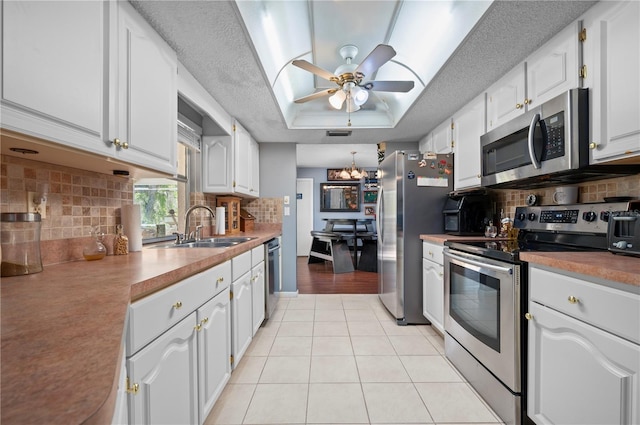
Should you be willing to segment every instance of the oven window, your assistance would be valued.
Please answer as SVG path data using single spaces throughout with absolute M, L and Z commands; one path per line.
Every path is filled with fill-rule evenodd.
M 500 353 L 500 292 L 499 288 L 500 280 L 490 276 L 450 263 L 450 316 L 469 333 L 482 342 L 496 351 Z

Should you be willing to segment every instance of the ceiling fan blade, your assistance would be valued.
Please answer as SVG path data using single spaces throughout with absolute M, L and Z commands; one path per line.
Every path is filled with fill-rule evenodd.
M 294 100 L 295 103 L 303 103 L 319 98 L 330 95 L 334 93 L 339 89 L 337 88 L 333 89 L 328 89 L 308 95 Z
M 400 92 L 408 92 L 414 88 L 414 81 L 370 81 L 363 85 L 366 88 L 373 91 Z
M 323 78 L 332 82 L 336 77 L 334 74 L 315 65 L 305 60 L 296 60 L 292 61 L 293 65 L 310 72 Z
M 396 55 L 396 52 L 390 45 L 378 44 L 360 64 L 353 73 L 361 72 L 365 76 L 370 76 L 381 66 L 387 62 Z

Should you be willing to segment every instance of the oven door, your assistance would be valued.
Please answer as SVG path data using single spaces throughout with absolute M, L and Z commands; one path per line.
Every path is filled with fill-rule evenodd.
M 520 372 L 521 364 L 521 352 L 519 319 L 520 315 L 520 266 L 473 255 L 446 248 L 444 252 L 445 296 L 445 331 L 456 340 L 515 394 L 521 391 Z

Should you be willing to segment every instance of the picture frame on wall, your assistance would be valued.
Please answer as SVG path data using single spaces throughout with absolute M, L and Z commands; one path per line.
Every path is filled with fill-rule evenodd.
M 366 206 L 365 205 L 364 210 L 365 215 L 369 216 L 371 215 L 375 215 L 375 208 L 372 206 Z
M 363 203 L 367 204 L 372 203 L 377 203 L 378 191 L 376 190 L 364 190 L 363 193 Z
M 340 177 L 340 173 L 344 170 L 341 168 L 337 169 L 327 169 L 327 181 L 357 181 L 361 179 L 344 179 Z
M 320 183 L 320 212 L 360 212 L 361 197 L 361 189 L 359 183 Z

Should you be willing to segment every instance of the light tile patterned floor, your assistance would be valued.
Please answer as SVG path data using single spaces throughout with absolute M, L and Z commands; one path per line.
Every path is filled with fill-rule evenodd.
M 444 357 L 443 339 L 429 326 L 398 326 L 382 305 L 376 295 L 300 295 L 296 298 L 281 298 L 274 316 L 258 332 L 207 420 L 206 425 L 257 424 L 497 424 L 502 423 Z

